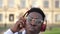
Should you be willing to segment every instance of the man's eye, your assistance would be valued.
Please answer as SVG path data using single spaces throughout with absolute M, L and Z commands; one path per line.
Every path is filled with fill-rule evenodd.
M 30 18 L 29 21 L 32 21 Z
M 29 19 L 28 18 L 28 22 L 31 22 L 33 20 Z
M 42 22 L 40 21 L 37 22 L 38 24 Z

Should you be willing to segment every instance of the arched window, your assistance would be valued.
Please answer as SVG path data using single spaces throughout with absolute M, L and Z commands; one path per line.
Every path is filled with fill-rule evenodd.
M 9 21 L 14 21 L 14 14 L 9 14 Z

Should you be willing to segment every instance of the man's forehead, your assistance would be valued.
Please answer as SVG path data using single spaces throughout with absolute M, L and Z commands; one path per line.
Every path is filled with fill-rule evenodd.
M 34 18 L 38 18 L 43 19 L 41 14 L 40 14 L 36 12 L 32 12 L 27 16 Z

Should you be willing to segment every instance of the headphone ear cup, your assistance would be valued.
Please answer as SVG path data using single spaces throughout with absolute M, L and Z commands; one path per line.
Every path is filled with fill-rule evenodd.
M 41 32 L 44 32 L 46 29 L 46 24 L 42 24 L 41 28 Z
M 45 21 L 44 22 L 41 27 L 41 32 L 44 32 L 46 29 L 47 24 L 47 20 Z

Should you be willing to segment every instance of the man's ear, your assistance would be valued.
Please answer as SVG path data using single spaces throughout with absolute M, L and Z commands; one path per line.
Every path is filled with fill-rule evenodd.
M 43 24 L 46 24 L 47 26 L 47 19 L 46 21 L 45 19 Z

